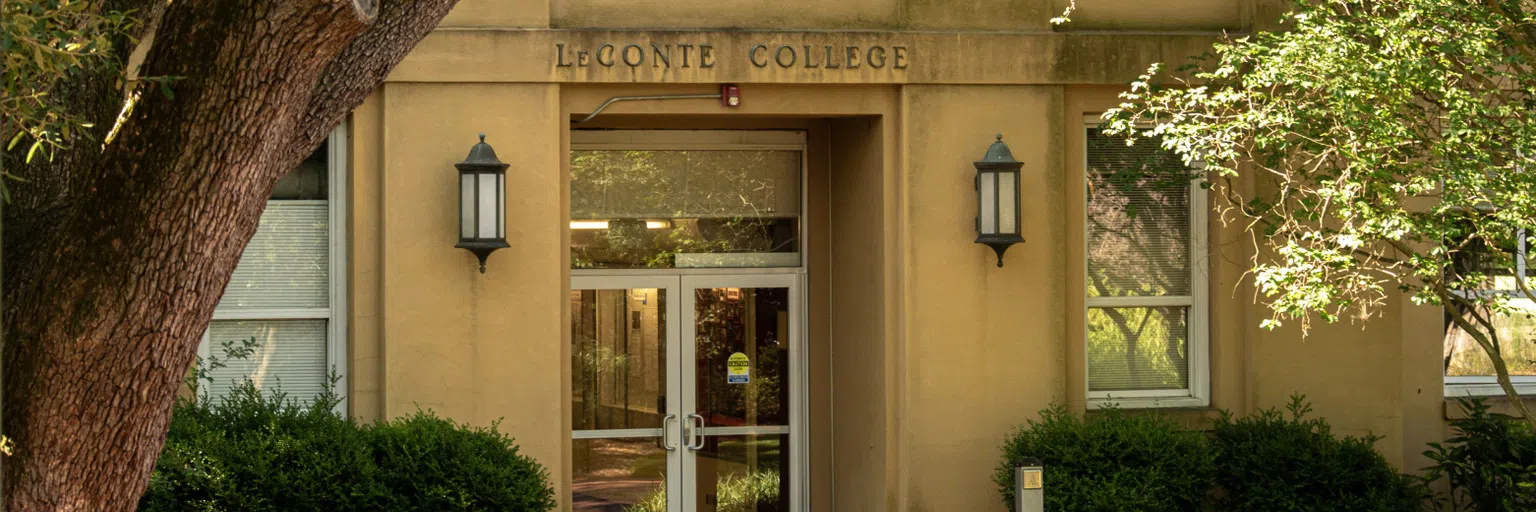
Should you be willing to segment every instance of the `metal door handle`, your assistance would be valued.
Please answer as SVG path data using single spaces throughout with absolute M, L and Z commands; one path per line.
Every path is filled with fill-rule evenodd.
M 690 441 L 687 447 L 691 450 L 698 451 L 704 447 L 704 435 L 703 431 L 705 424 L 705 419 L 702 415 L 696 414 L 688 414 L 686 418 L 690 421 L 689 436 Z M 696 427 L 691 426 L 696 423 Z
M 672 429 L 670 428 L 673 422 L 677 420 L 677 414 L 668 414 L 664 417 L 663 424 L 663 436 L 662 440 L 663 448 L 669 451 L 674 451 L 679 447 L 672 443 L 671 435 Z

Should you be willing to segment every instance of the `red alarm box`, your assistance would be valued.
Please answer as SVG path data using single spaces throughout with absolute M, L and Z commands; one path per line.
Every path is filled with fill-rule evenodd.
M 730 107 L 739 107 L 741 103 L 739 86 L 732 84 L 721 85 L 721 102 L 723 106 Z

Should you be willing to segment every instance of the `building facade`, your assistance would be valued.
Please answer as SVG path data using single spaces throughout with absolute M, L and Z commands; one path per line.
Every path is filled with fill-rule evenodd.
M 1447 340 L 1442 312 L 1395 297 L 1367 323 L 1262 330 L 1251 283 L 1243 279 L 1253 243 L 1211 210 L 1222 202 L 1199 187 L 1155 191 L 1109 178 L 1129 161 L 1157 156 L 1149 145 L 1130 147 L 1098 133 L 1095 120 L 1151 62 L 1176 63 L 1207 50 L 1219 32 L 1271 28 L 1282 3 L 1265 0 L 1082 0 L 1071 24 L 1052 26 L 1066 0 L 725 0 L 709 3 L 668 0 L 464 0 L 310 160 L 280 186 L 211 326 L 205 351 L 233 339 L 257 338 L 257 356 L 223 370 L 311 393 L 336 369 L 350 416 L 372 421 L 427 409 L 474 425 L 495 422 L 549 469 L 564 510 L 724 510 L 753 495 L 761 510 L 1002 510 L 992 477 L 1005 434 L 1055 403 L 1083 413 L 1107 404 L 1162 411 L 1197 429 L 1223 409 L 1242 413 L 1281 405 L 1299 392 L 1343 434 L 1381 434 L 1378 450 L 1405 470 L 1421 467 L 1423 444 L 1446 437 L 1447 394 L 1491 391 L 1476 369 L 1446 369 L 1465 353 Z M 483 274 L 474 255 L 454 247 L 460 233 L 459 163 L 481 132 L 506 163 L 504 229 L 510 247 L 491 254 Z M 975 166 L 999 136 L 1023 167 L 1016 180 L 977 183 Z M 976 242 L 979 208 L 1023 237 L 1001 257 Z M 977 196 L 1015 188 L 1018 200 L 981 208 Z

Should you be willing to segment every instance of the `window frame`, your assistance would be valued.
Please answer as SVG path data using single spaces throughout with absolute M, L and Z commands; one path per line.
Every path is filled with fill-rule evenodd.
M 1084 115 L 1082 154 L 1081 196 L 1083 200 L 1082 237 L 1083 307 L 1081 313 L 1083 356 L 1083 389 L 1089 409 L 1113 406 L 1126 409 L 1155 408 L 1204 407 L 1210 406 L 1210 344 L 1209 269 L 1201 263 L 1208 261 L 1208 192 L 1200 186 L 1201 179 L 1191 179 L 1188 188 L 1190 196 L 1190 296 L 1110 297 L 1088 297 L 1087 291 L 1090 267 L 1088 253 L 1091 236 L 1088 226 L 1089 205 L 1088 186 L 1091 170 L 1088 165 L 1088 139 L 1092 130 L 1101 128 L 1102 119 L 1095 115 Z M 1109 307 L 1189 307 L 1187 326 L 1188 387 L 1175 389 L 1108 391 L 1092 391 L 1091 386 L 1091 367 L 1088 355 L 1089 310 Z M 1196 169 L 1204 168 L 1197 164 Z
M 1442 361 L 1443 395 L 1448 398 L 1500 396 L 1506 394 L 1493 375 L 1465 376 L 1446 376 Z M 1526 280 L 1527 287 L 1532 285 L 1526 277 L 1528 268 L 1526 261 L 1528 246 L 1527 234 L 1529 230 L 1521 229 L 1517 235 L 1518 243 L 1516 255 L 1515 279 Z M 1522 376 L 1510 375 L 1511 382 L 1521 395 L 1536 393 L 1536 375 L 1528 375 Z M 1517 290 L 1493 290 L 1491 293 L 1500 293 L 1519 299 L 1525 299 L 1524 295 Z M 1464 296 L 1479 293 L 1490 293 L 1489 291 L 1477 291 L 1457 290 L 1452 292 L 1458 296 Z M 1442 338 L 1442 350 L 1445 344 Z
M 349 413 L 348 388 L 347 265 L 349 257 L 347 250 L 347 231 L 348 163 L 347 158 L 348 122 L 344 120 L 328 135 L 327 156 L 327 177 L 328 243 L 328 308 L 266 308 L 235 311 L 220 311 L 216 306 L 211 321 L 251 320 L 327 320 L 326 368 L 333 369 L 340 379 L 337 383 L 339 400 L 334 409 L 337 414 L 345 416 Z M 204 329 L 198 349 L 198 356 L 206 360 L 213 354 L 209 329 Z M 297 200 L 317 203 L 321 200 Z

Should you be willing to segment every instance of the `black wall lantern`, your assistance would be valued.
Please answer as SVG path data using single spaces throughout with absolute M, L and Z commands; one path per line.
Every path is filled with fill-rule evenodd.
M 978 214 L 976 219 L 977 243 L 991 247 L 997 254 L 997 267 L 1003 267 L 1003 254 L 1010 245 L 1025 242 L 1020 235 L 1019 178 L 1022 163 L 1014 159 L 1008 147 L 1002 141 L 1002 134 L 997 134 L 997 139 L 988 149 L 982 160 L 974 163 L 977 172 L 975 184 L 978 195 Z
M 468 250 L 478 258 L 480 273 L 485 273 L 487 257 L 495 250 L 509 247 L 505 237 L 505 172 L 509 165 L 500 161 L 491 146 L 485 143 L 485 134 L 481 133 L 479 142 L 473 146 L 465 160 L 455 165 L 459 172 L 460 202 L 460 241 L 454 246 Z

